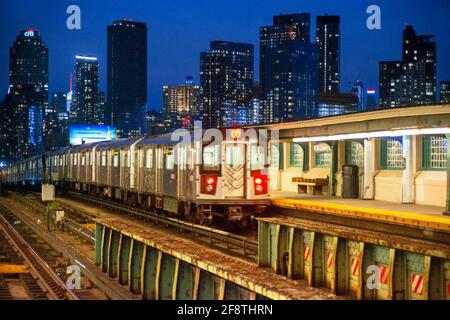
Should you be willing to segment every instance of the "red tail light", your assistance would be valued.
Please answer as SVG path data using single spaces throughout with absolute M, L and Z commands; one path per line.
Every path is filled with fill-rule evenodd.
M 254 174 L 252 175 L 253 177 L 254 191 L 255 195 L 260 195 L 267 194 L 268 192 L 268 180 L 266 175 L 261 175 L 259 172 L 258 174 Z
M 201 193 L 205 194 L 214 195 L 216 194 L 217 186 L 218 176 L 214 175 L 202 175 L 201 178 Z

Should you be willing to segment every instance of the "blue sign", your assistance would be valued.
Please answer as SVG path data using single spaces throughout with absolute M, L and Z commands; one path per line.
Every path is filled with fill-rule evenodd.
M 80 145 L 85 143 L 89 143 L 102 141 L 109 140 L 117 140 L 116 128 L 104 125 L 70 125 L 69 131 L 70 141 L 69 141 L 71 145 Z

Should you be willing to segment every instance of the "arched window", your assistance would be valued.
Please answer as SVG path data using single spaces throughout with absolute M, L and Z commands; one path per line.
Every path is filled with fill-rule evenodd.
M 381 140 L 381 165 L 382 169 L 395 170 L 403 170 L 405 167 L 405 160 L 403 154 L 402 137 L 396 137 L 394 138 L 390 138 Z
M 349 165 L 355 165 L 359 167 L 359 169 L 362 169 L 364 165 L 364 146 L 359 142 L 353 141 L 350 141 L 346 142 L 346 164 Z
M 290 146 L 290 167 L 294 167 L 303 168 L 304 157 L 304 153 L 303 149 L 300 144 L 295 143 L 291 143 Z
M 316 161 L 315 166 L 321 168 L 325 168 L 331 167 L 331 158 L 332 154 L 331 153 L 331 149 L 329 145 L 325 143 L 319 143 L 314 146 L 314 150 L 316 154 Z
M 446 137 L 443 135 L 436 136 L 423 136 L 423 170 L 446 170 L 447 166 L 447 153 L 448 143 Z

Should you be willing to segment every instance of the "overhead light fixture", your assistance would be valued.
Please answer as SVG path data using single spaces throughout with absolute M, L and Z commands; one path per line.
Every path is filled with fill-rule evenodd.
M 329 141 L 352 140 L 359 139 L 380 138 L 393 137 L 408 136 L 427 135 L 446 134 L 450 134 L 450 128 L 424 128 L 422 129 L 416 129 L 396 130 L 382 131 L 366 132 L 346 134 L 334 135 L 326 136 L 308 137 L 304 137 L 294 138 L 293 142 L 299 143 L 304 142 L 316 142 Z

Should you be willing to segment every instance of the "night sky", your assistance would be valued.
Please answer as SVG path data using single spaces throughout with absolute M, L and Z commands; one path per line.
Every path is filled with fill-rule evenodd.
M 341 15 L 341 91 L 349 91 L 354 80 L 361 79 L 367 87 L 372 86 L 378 89 L 378 62 L 382 60 L 400 60 L 402 32 L 405 23 L 413 24 L 418 34 L 434 34 L 438 47 L 438 81 L 450 79 L 450 0 L 421 1 L 417 0 L 295 0 L 154 0 L 86 1 L 82 0 L 60 1 L 40 1 L 2 0 L 0 11 L 0 98 L 6 93 L 8 84 L 8 49 L 21 28 L 35 28 L 39 30 L 49 50 L 49 91 L 69 91 L 69 73 L 73 68 L 75 55 L 80 54 L 98 56 L 100 65 L 100 89 L 106 92 L 106 26 L 116 19 L 127 18 L 146 22 L 149 36 L 148 61 L 148 107 L 160 109 L 162 84 L 175 84 L 183 82 L 186 75 L 193 75 L 195 81 L 199 82 L 199 53 L 208 49 L 210 40 L 225 40 L 251 43 L 255 45 L 255 81 L 259 78 L 258 66 L 259 60 L 259 26 L 272 25 L 272 16 L 282 13 L 310 12 L 312 16 L 311 41 L 315 35 L 315 16 L 325 13 Z M 380 5 L 382 13 L 382 30 L 370 30 L 366 29 L 367 7 L 373 4 Z M 66 25 L 66 8 L 73 3 L 81 7 L 81 30 L 67 30 Z

